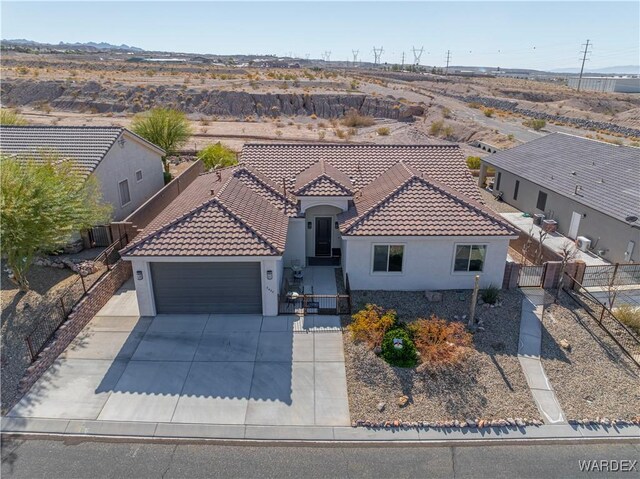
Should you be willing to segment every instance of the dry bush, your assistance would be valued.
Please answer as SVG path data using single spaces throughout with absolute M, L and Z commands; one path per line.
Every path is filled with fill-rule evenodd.
M 638 335 L 640 335 L 640 308 L 635 308 L 629 305 L 624 305 L 615 309 L 614 313 L 615 317 Z
M 377 134 L 380 136 L 388 136 L 390 133 L 390 129 L 387 127 L 381 127 L 377 129 Z
M 412 323 L 408 327 L 412 334 L 415 345 L 420 354 L 421 365 L 420 370 L 432 372 L 458 364 L 463 361 L 472 345 L 472 335 L 466 331 L 465 326 L 459 322 L 450 322 L 433 315 L 428 319 L 419 319 Z
M 374 304 L 366 304 L 365 308 L 352 315 L 353 322 L 348 327 L 352 335 L 353 342 L 365 342 L 371 350 L 379 345 L 380 347 L 385 334 L 396 322 L 396 310 L 386 310 Z
M 350 127 L 364 127 L 374 125 L 376 120 L 372 117 L 361 115 L 356 110 L 352 109 L 347 112 L 342 120 L 343 125 Z

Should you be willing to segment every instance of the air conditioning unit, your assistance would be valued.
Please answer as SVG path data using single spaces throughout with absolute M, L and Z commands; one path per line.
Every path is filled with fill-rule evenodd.
M 543 214 L 537 213 L 533 215 L 533 223 L 538 226 L 541 226 L 545 218 L 545 215 Z
M 576 245 L 579 250 L 584 252 L 588 251 L 591 246 L 591 240 L 583 236 L 578 236 L 576 240 Z

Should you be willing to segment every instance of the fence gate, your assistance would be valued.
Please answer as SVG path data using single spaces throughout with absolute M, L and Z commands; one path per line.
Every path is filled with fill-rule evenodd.
M 112 242 L 110 227 L 107 225 L 100 226 L 95 226 L 89 229 L 89 236 L 92 247 L 96 247 L 111 246 Z
M 542 287 L 546 270 L 546 263 L 543 265 L 538 265 L 530 266 L 522 265 L 519 272 L 518 279 L 518 287 Z

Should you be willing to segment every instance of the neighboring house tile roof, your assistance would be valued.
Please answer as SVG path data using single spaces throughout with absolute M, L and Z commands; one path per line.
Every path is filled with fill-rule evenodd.
M 508 150 L 501 151 L 484 158 L 484 162 L 523 178 L 536 184 L 617 219 L 624 221 L 627 216 L 640 216 L 640 148 L 625 147 L 562 133 L 553 133 Z
M 517 234 L 516 229 L 496 214 L 474 199 L 465 196 L 430 178 L 404 162 L 399 162 L 359 192 L 354 199 L 354 206 L 339 216 L 341 234 L 348 236 L 508 236 Z
M 157 150 L 160 155 L 164 151 L 124 128 L 118 127 L 82 127 L 60 126 L 0 126 L 0 152 L 7 155 L 23 159 L 45 160 L 51 157 L 73 160 L 75 168 L 83 174 L 88 176 L 92 173 L 123 132 L 136 138 L 151 148 Z
M 242 163 L 258 170 L 278 183 L 285 181 L 288 189 L 295 189 L 295 182 L 298 175 L 315 163 L 323 160 L 345 174 L 352 182 L 355 190 L 361 189 L 399 161 L 403 162 L 416 168 L 427 176 L 479 201 L 480 197 L 476 183 L 466 165 L 464 156 L 458 145 L 380 145 L 358 144 L 244 144 L 241 156 Z
M 291 193 L 330 195 L 337 192 L 353 196 L 354 206 L 338 217 L 344 235 L 457 235 L 512 235 L 516 230 L 481 204 L 475 183 L 467 169 L 462 155 L 457 147 L 428 146 L 406 147 L 346 145 L 285 145 L 248 145 L 243 151 L 242 164 L 201 174 L 152 221 L 121 254 L 131 256 L 237 256 L 282 255 L 285 249 L 289 218 L 299 214 L 299 206 Z M 326 154 L 330 159 L 320 158 Z
M 350 178 L 344 173 L 329 163 L 324 160 L 319 160 L 298 174 L 295 181 L 294 190 L 294 194 L 298 196 L 353 196 L 353 184 Z
M 231 167 L 202 174 L 145 228 L 131 244 L 121 252 L 124 256 L 248 256 L 281 255 L 284 251 L 288 225 L 288 216 L 296 214 L 296 209 L 288 200 L 285 207 L 284 196 L 242 167 Z

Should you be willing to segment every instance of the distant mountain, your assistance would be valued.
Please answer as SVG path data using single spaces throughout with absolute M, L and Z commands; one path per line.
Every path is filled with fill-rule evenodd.
M 93 51 L 113 51 L 136 52 L 144 52 L 145 50 L 140 48 L 124 44 L 120 45 L 114 45 L 109 43 L 103 42 L 98 43 L 94 42 L 89 42 L 83 43 L 79 42 L 73 43 L 60 42 L 56 44 L 43 43 L 25 39 L 2 39 L 1 44 L 5 47 L 16 47 L 51 50 L 70 50 Z
M 595 69 L 585 69 L 585 73 L 594 74 L 633 74 L 637 75 L 640 74 L 640 65 L 624 65 L 622 66 L 615 66 L 603 68 Z M 550 70 L 551 72 L 562 73 L 570 73 L 579 74 L 581 68 L 561 68 Z

